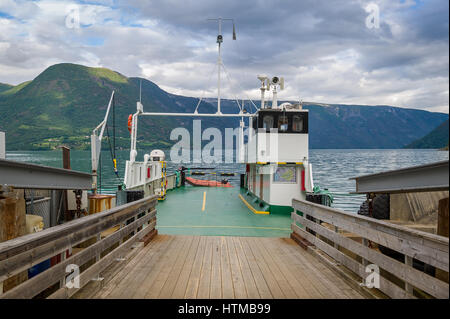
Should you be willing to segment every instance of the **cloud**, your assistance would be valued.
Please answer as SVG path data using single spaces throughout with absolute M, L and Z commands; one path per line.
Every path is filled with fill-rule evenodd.
M 222 96 L 259 99 L 257 74 L 285 76 L 286 89 L 279 94 L 279 99 L 300 99 L 327 103 L 384 104 L 444 112 L 448 113 L 449 97 L 449 39 L 448 0 L 415 1 L 411 0 L 335 1 L 292 0 L 274 1 L 263 0 L 251 1 L 230 0 L 226 1 L 193 0 L 113 1 L 22 1 L 0 0 L 0 82 L 16 84 L 34 77 L 47 67 L 57 62 L 71 62 L 94 66 L 108 67 L 128 76 L 144 76 L 172 93 L 193 96 L 214 96 L 217 90 L 215 69 L 217 24 L 206 19 L 218 17 L 233 18 L 236 24 L 237 41 L 231 41 L 232 23 L 223 23 L 223 59 L 227 72 L 223 72 Z M 380 28 L 366 28 L 366 20 L 368 13 L 365 9 L 369 3 L 377 4 L 380 15 Z M 79 9 L 80 28 L 69 28 L 66 24 L 68 10 L 74 7 Z

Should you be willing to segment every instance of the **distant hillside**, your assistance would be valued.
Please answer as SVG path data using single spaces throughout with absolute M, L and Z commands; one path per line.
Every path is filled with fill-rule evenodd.
M 23 83 L 0 93 L 0 130 L 6 130 L 7 150 L 42 149 L 50 149 L 65 143 L 73 148 L 87 149 L 91 146 L 89 136 L 94 128 L 103 120 L 111 93 L 115 90 L 116 119 L 118 142 L 119 147 L 128 148 L 130 141 L 127 126 L 128 115 L 136 111 L 136 102 L 139 97 L 140 78 L 127 78 L 116 72 L 102 68 L 93 68 L 65 63 L 51 66 L 32 81 Z M 185 118 L 147 117 L 139 119 L 139 146 L 149 148 L 171 146 L 170 135 L 171 129 L 180 126 L 189 128 L 193 123 Z M 146 111 L 181 112 L 194 111 L 199 99 L 179 97 L 169 94 L 150 81 L 142 79 L 142 102 Z M 212 105 L 203 102 L 198 112 L 213 112 Z M 208 119 L 202 123 L 212 126 L 218 124 Z M 110 116 L 109 130 L 112 135 L 112 125 Z
M 14 86 L 8 84 L 0 83 L 0 93 L 10 89 Z
M 305 105 L 310 111 L 310 142 L 311 148 L 369 148 L 390 149 L 401 148 L 425 134 L 444 121 L 448 119 L 448 114 L 430 112 L 421 110 L 400 108 L 389 106 L 335 105 L 324 106 L 314 105 Z
M 429 133 L 423 137 L 407 145 L 405 148 L 416 149 L 435 149 L 448 147 L 449 141 L 449 120 L 447 120 L 441 124 Z
M 139 96 L 139 83 L 142 79 L 142 102 L 146 111 L 173 112 L 193 112 L 198 102 L 198 98 L 179 96 L 166 92 L 150 81 L 143 79 L 127 77 L 119 73 L 103 68 L 92 68 L 74 64 L 65 63 L 50 66 L 33 80 L 12 87 L 7 85 L 0 85 L 0 130 L 6 130 L 7 150 L 51 149 L 63 143 L 73 148 L 86 149 L 90 147 L 89 136 L 94 128 L 102 121 L 112 90 L 116 92 L 117 145 L 122 148 L 129 149 L 129 134 L 127 128 L 127 116 L 136 111 L 136 101 Z M 384 106 L 334 105 L 311 103 L 304 103 L 310 114 L 310 148 L 401 148 L 423 136 L 444 121 L 448 120 L 448 114 Z M 149 149 L 168 146 L 174 144 L 170 139 L 170 131 L 176 127 L 192 128 L 192 119 L 185 117 L 144 117 L 139 119 L 139 136 L 138 147 Z M 203 118 L 201 128 L 214 127 L 222 128 L 238 126 L 238 119 L 227 119 Z M 199 107 L 199 113 L 212 113 L 216 111 L 216 99 L 205 99 Z M 226 113 L 237 112 L 236 102 L 229 100 L 222 100 L 222 111 Z M 255 111 L 248 106 L 248 100 L 245 108 Z
M 309 138 L 310 148 L 343 149 L 361 148 L 366 149 L 392 149 L 401 148 L 429 132 L 438 125 L 449 118 L 448 114 L 431 112 L 414 109 L 409 109 L 380 105 L 376 106 L 358 105 L 324 104 L 309 102 L 303 102 L 304 108 L 309 110 Z M 216 99 L 207 99 L 214 105 Z M 228 105 L 226 100 L 222 105 Z

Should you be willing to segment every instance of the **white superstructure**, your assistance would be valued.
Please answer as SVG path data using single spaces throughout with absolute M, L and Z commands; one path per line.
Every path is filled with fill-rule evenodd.
M 284 82 L 283 78 L 273 77 L 270 81 L 264 76 L 257 76 L 261 81 L 261 107 L 254 117 L 250 119 L 248 141 L 245 147 L 245 154 L 244 163 L 246 163 L 245 186 L 250 194 L 254 196 L 261 207 L 268 211 L 288 209 L 292 206 L 292 198 L 306 199 L 306 192 L 313 192 L 312 166 L 309 162 L 308 127 L 308 110 L 303 109 L 301 103 L 296 104 L 286 103 L 278 105 L 277 96 L 277 87 L 283 90 Z M 265 104 L 264 97 L 264 91 L 273 89 L 273 98 L 271 106 Z

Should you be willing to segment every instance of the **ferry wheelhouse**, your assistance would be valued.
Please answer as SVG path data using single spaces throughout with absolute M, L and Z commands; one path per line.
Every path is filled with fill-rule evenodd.
M 258 76 L 262 83 L 261 89 L 262 93 L 261 107 L 254 117 L 250 119 L 248 141 L 245 147 L 245 162 L 246 166 L 245 173 L 241 181 L 241 185 L 246 191 L 246 195 L 251 197 L 251 202 L 260 208 L 259 212 L 271 213 L 292 211 L 292 198 L 306 199 L 307 192 L 312 192 L 314 187 L 312 175 L 312 166 L 309 162 L 308 131 L 308 110 L 303 109 L 301 103 L 294 104 L 288 103 L 277 104 L 277 85 L 283 90 L 284 80 L 274 76 L 270 82 L 265 76 Z M 272 88 L 274 97 L 271 106 L 266 106 L 264 102 L 264 91 Z

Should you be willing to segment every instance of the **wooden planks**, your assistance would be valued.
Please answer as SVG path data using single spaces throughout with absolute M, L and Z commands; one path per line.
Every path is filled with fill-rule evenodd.
M 222 288 L 221 265 L 221 256 L 220 237 L 213 237 L 212 250 L 211 280 L 210 285 L 210 298 L 215 299 L 222 298 Z
M 196 297 L 197 295 L 200 278 L 201 273 L 203 265 L 203 257 L 206 247 L 206 241 L 207 237 L 201 237 L 200 239 L 198 248 L 192 264 L 192 268 L 190 274 L 189 274 L 187 283 L 184 296 L 187 299 L 191 299 Z M 173 294 L 175 298 L 183 298 L 177 294 Z
M 201 299 L 205 299 L 210 297 L 210 289 L 211 275 L 212 259 L 213 241 L 213 237 L 207 237 L 206 243 L 206 247 L 203 258 L 202 267 L 200 275 L 200 280 L 198 286 L 197 298 Z M 191 295 L 192 298 L 195 298 L 195 295 Z
M 292 298 L 361 298 L 362 296 L 343 281 L 338 278 L 321 262 L 299 247 L 290 239 L 273 238 L 182 236 L 157 235 L 149 245 L 145 247 L 125 266 L 123 270 L 113 274 L 106 283 L 92 298 L 175 298 L 179 299 L 190 298 Z

